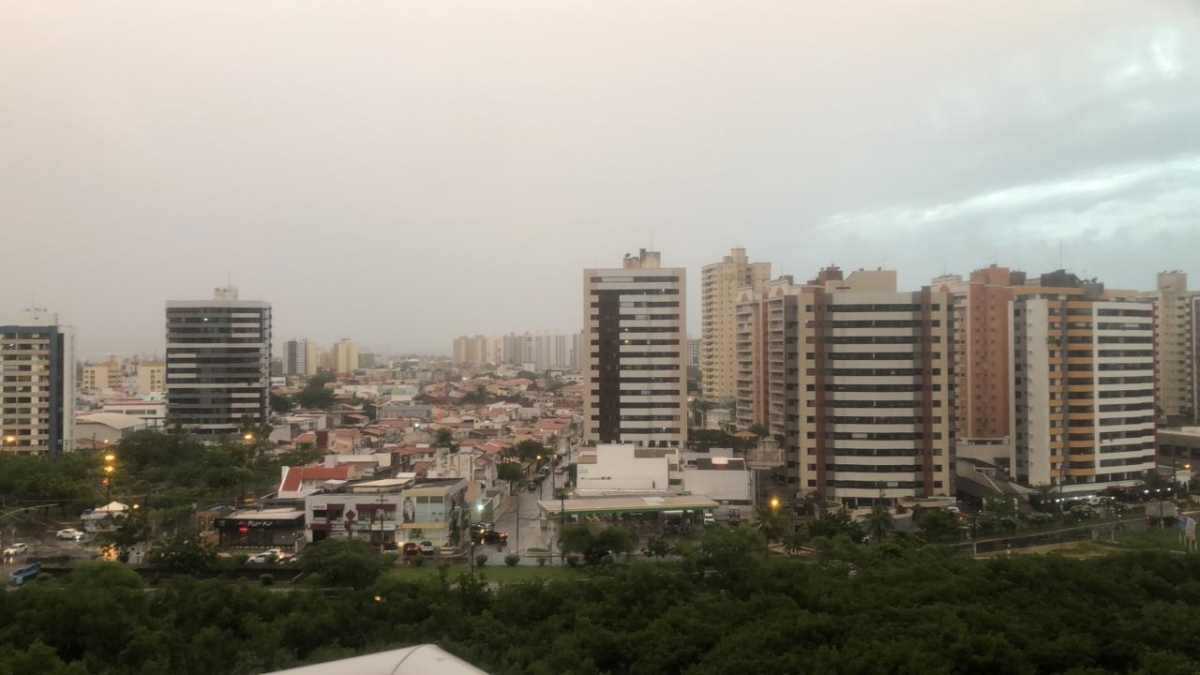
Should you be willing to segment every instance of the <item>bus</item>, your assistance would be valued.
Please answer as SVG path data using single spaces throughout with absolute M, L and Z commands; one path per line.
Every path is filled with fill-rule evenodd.
M 19 586 L 35 576 L 41 571 L 41 563 L 35 563 L 16 569 L 9 574 L 10 580 L 14 585 Z

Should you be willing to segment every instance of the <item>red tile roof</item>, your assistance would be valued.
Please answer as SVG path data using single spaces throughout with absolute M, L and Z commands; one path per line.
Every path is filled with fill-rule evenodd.
M 282 492 L 293 492 L 300 489 L 303 481 L 326 480 L 347 480 L 349 476 L 350 466 L 342 466 L 330 468 L 322 466 L 308 466 L 304 467 L 289 467 L 281 488 Z

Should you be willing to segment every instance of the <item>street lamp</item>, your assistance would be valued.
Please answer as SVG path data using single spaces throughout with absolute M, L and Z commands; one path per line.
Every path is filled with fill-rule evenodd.
M 780 499 L 776 496 L 771 497 L 769 504 L 772 510 L 777 510 L 780 506 Z
M 116 455 L 112 451 L 108 451 L 102 456 L 105 463 L 104 470 L 105 474 L 106 496 L 106 502 L 111 502 L 111 490 L 113 475 L 115 471 L 114 463 L 116 459 Z

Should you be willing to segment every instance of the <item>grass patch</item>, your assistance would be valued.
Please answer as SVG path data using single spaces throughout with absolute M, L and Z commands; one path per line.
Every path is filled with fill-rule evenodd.
M 512 567 L 501 565 L 489 565 L 481 569 L 477 568 L 476 573 L 482 573 L 490 583 L 508 583 L 528 581 L 537 579 L 552 580 L 570 580 L 584 578 L 585 574 L 579 569 L 561 566 L 552 566 L 520 565 Z M 397 567 L 387 573 L 394 579 L 408 580 L 427 579 L 434 580 L 438 578 L 438 564 L 427 564 L 421 567 Z M 461 574 L 469 573 L 470 567 L 465 564 L 456 564 L 449 567 L 449 578 L 452 582 Z
M 1163 529 L 1159 528 L 1144 531 L 1121 533 L 1110 539 L 1100 539 L 1095 541 L 1112 547 L 1127 550 L 1161 550 L 1185 552 L 1185 545 L 1180 540 L 1179 531 L 1174 527 Z

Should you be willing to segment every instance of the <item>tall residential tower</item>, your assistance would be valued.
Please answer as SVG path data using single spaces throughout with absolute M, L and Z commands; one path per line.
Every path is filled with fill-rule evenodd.
M 31 308 L 24 313 L 23 321 L 17 325 L 0 325 L 0 451 L 27 454 L 46 454 L 53 456 L 74 449 L 75 375 L 74 331 L 69 327 L 59 325 L 57 315 L 42 309 Z
M 630 443 L 646 447 L 683 447 L 687 441 L 686 346 L 686 268 L 662 268 L 660 253 L 642 249 L 637 256 L 626 255 L 621 269 L 584 269 L 584 322 L 582 372 L 585 377 L 584 396 L 585 439 L 590 443 Z
M 212 301 L 170 301 L 166 307 L 166 372 L 167 424 L 207 440 L 237 437 L 248 423 L 261 424 L 266 422 L 269 414 L 269 368 L 271 352 L 271 306 L 267 302 L 239 300 L 236 287 L 216 288 Z
M 768 262 L 750 263 L 743 248 L 735 248 L 720 262 L 707 265 L 702 268 L 702 328 L 700 360 L 703 397 L 708 400 L 732 402 L 737 393 L 736 320 L 736 306 L 740 290 L 747 289 L 753 292 L 762 292 L 770 280 L 771 266 Z

